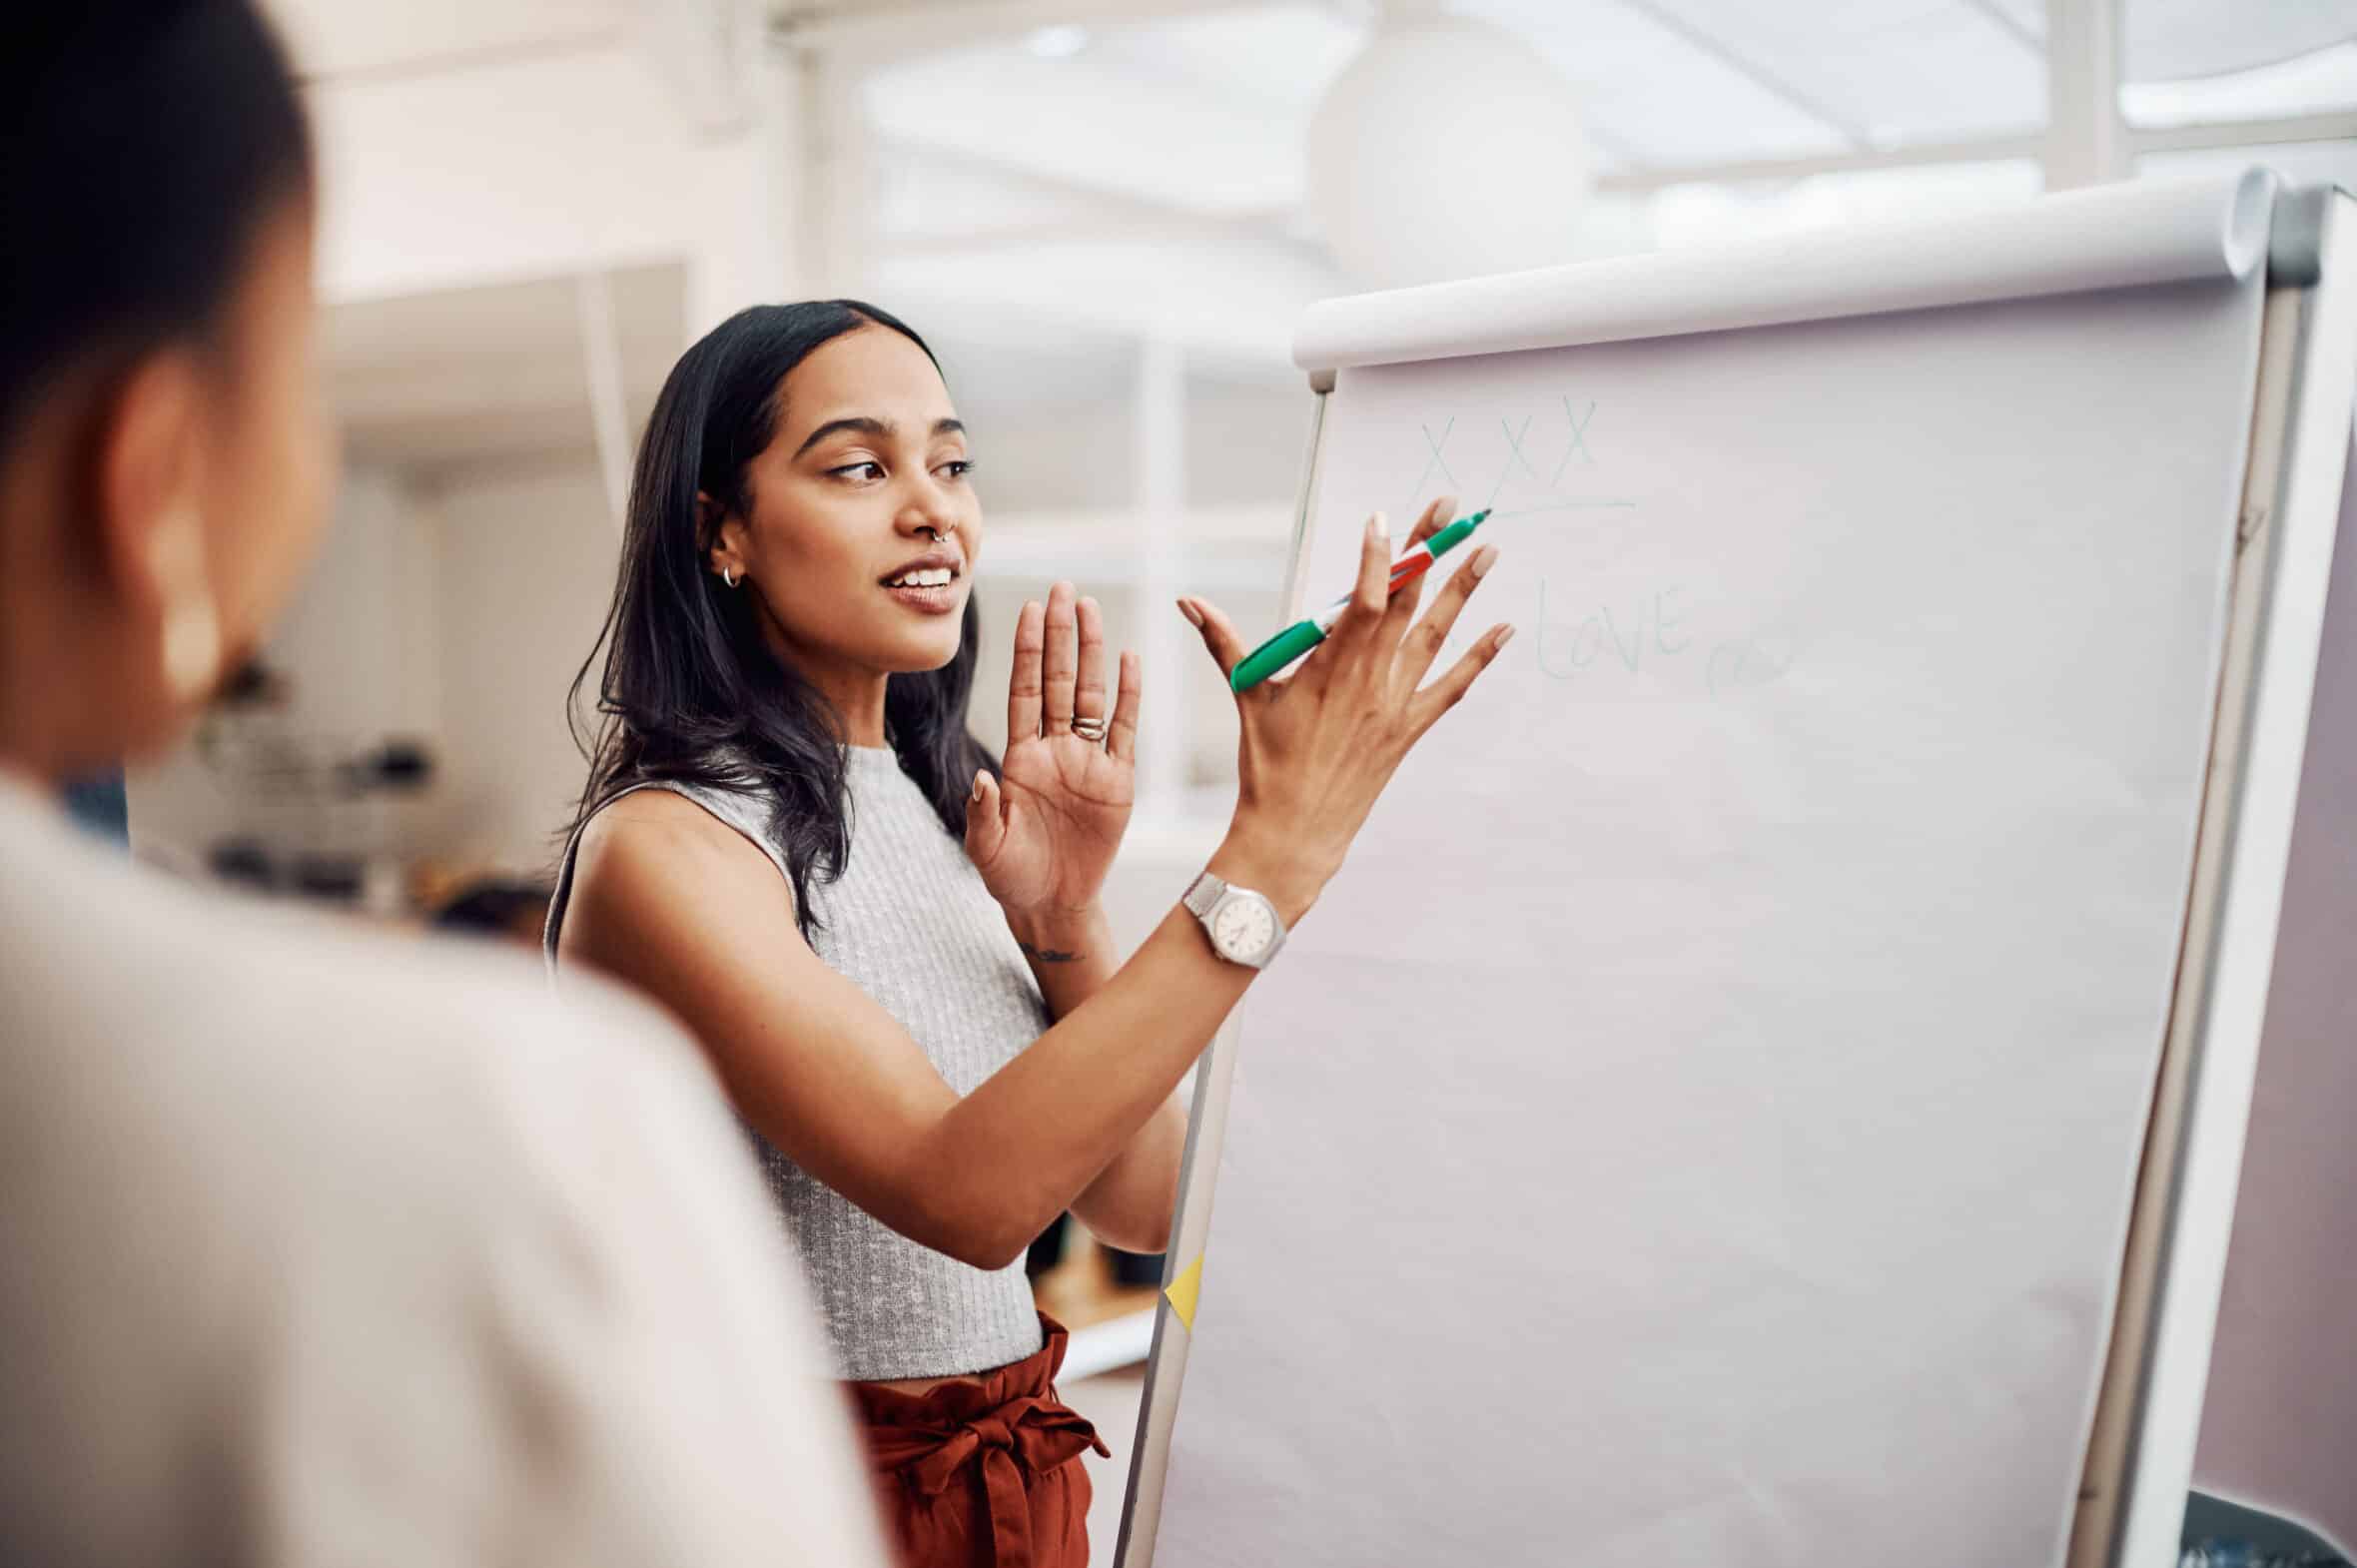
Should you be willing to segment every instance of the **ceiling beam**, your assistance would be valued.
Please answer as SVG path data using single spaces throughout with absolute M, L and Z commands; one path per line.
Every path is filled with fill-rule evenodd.
M 2336 140 L 2357 140 L 2357 110 L 2256 120 L 2193 123 L 2181 126 L 2129 129 L 2128 140 L 2137 154 Z
M 1245 227 L 1177 212 L 1163 212 L 1142 220 L 1125 221 L 1117 229 L 1088 220 L 1009 224 L 965 231 L 942 231 L 886 237 L 879 247 L 896 257 L 923 257 L 1072 244 L 1101 243 L 1114 236 L 1124 240 L 1150 239 L 1175 243 L 1257 244 L 1284 249 L 1304 261 L 1322 263 L 1328 259 L 1324 249 L 1272 227 Z
M 949 147 L 933 141 L 879 131 L 873 144 L 878 152 L 951 171 L 964 170 L 1021 186 L 1048 197 L 1086 203 L 1124 221 L 1187 217 L 1209 226 L 1247 229 L 1284 223 L 1293 215 L 1290 206 L 1270 206 L 1252 210 L 1211 213 L 1159 201 L 1134 189 L 1118 189 L 1048 171 L 1021 161 L 996 156 L 987 149 L 972 145 Z
M 531 36 L 445 49 L 429 49 L 348 65 L 306 69 L 299 61 L 295 79 L 305 88 L 384 84 L 458 72 L 540 62 L 548 59 L 602 52 L 629 45 L 632 30 L 622 22 L 603 22 Z
M 941 27 L 955 27 L 957 45 L 967 47 L 1059 25 L 1117 25 L 1266 8 L 1263 0 L 795 0 L 785 11 L 771 15 L 770 40 L 790 48 L 856 48 L 874 60 L 931 52 L 941 47 Z
M 1894 147 L 1851 154 L 1672 167 L 1636 168 L 1598 176 L 1594 184 L 1599 191 L 1643 195 L 1670 186 L 1697 183 L 1767 183 L 1824 175 L 1948 164 L 2041 159 L 2049 145 L 2042 134 L 2028 133 Z M 2176 127 L 2126 130 L 2125 141 L 2130 157 L 2169 152 L 2357 139 L 2357 110 L 2272 119 L 2201 123 Z
M 1158 203 L 1141 196 L 1053 176 L 1035 168 L 995 159 L 973 147 L 950 149 L 884 136 L 876 144 L 878 153 L 918 161 L 942 171 L 965 170 L 1031 190 L 1084 209 L 1070 218 L 879 234 L 878 243 L 897 255 L 922 255 L 1076 241 L 1101 241 L 1111 233 L 1131 237 L 1150 233 L 1183 241 L 1234 243 L 1238 241 L 1277 246 L 1306 260 L 1323 262 L 1325 252 L 1290 233 L 1291 208 L 1274 208 L 1232 213 L 1208 213 Z
M 1639 195 L 1689 183 L 1735 183 L 1787 181 L 1825 174 L 1898 169 L 1916 166 L 2038 158 L 2046 145 L 2041 135 L 2026 134 L 1905 146 L 1826 156 L 1628 170 L 1597 177 L 1595 184 L 1599 191 Z

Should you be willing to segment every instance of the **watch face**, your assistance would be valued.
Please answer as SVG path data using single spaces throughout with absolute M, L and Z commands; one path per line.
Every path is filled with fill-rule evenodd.
M 1275 936 L 1275 923 L 1269 907 L 1259 898 L 1232 898 L 1223 902 L 1212 916 L 1211 935 L 1222 953 L 1234 958 L 1245 958 L 1256 954 L 1268 946 Z

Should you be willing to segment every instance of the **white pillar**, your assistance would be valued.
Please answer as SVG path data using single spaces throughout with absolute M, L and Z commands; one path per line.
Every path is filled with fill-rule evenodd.
M 1178 814 L 1183 798 L 1187 736 L 1182 661 L 1188 656 L 1174 603 L 1182 588 L 1180 534 L 1184 512 L 1185 409 L 1183 353 L 1175 341 L 1158 334 L 1142 341 L 1134 409 L 1134 506 L 1137 632 L 1144 673 L 1139 769 L 1140 813 Z
M 799 169 L 797 218 L 792 243 L 797 298 L 866 297 L 870 244 L 875 215 L 870 194 L 874 180 L 873 154 L 860 91 L 862 71 L 834 48 L 803 48 L 795 53 Z
M 625 529 L 633 447 L 628 425 L 622 357 L 608 273 L 593 264 L 576 277 L 576 315 L 583 346 L 583 367 L 587 384 L 593 437 L 611 520 L 617 535 Z
M 2118 103 L 2122 53 L 2123 0 L 2048 0 L 2046 37 L 2048 118 L 2044 159 L 2044 184 L 2050 191 L 2123 180 L 2133 173 Z
M 762 51 L 744 65 L 744 115 L 724 137 L 699 143 L 691 159 L 696 216 L 689 238 L 692 259 L 686 329 L 690 342 L 743 306 L 798 297 L 800 259 L 791 240 L 802 216 L 796 207 L 805 173 L 801 165 L 800 81 L 792 62 Z

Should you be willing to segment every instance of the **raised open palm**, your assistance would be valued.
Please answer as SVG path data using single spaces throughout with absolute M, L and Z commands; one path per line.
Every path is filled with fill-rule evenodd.
M 1058 582 L 1045 605 L 1027 601 L 1019 617 L 1009 695 L 1009 732 L 1001 782 L 981 774 L 969 799 L 965 845 L 993 896 L 1012 914 L 1080 913 L 1095 904 L 1125 831 L 1134 802 L 1136 741 L 1141 681 L 1138 655 L 1125 651 L 1120 655 L 1118 688 L 1108 713 L 1102 612 L 1094 599 L 1077 598 L 1072 584 Z M 1101 742 L 1074 731 L 1075 720 L 1104 732 Z

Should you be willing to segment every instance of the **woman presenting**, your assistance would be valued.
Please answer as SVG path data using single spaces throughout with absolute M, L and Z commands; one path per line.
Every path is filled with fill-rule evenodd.
M 994 762 L 964 726 L 979 638 L 971 591 L 984 533 L 967 438 L 931 354 L 913 331 L 879 309 L 843 301 L 748 309 L 683 356 L 658 398 L 637 465 L 604 651 L 590 770 L 547 927 L 551 956 L 618 975 L 665 1003 L 704 1044 L 756 1145 L 860 1407 L 887 1512 L 913 1562 L 1085 1562 L 1089 1483 L 1077 1456 L 1097 1438 L 1051 1387 L 1064 1332 L 1035 1311 L 1021 1263 L 1029 1241 L 1068 1207 L 1111 1243 L 1147 1252 L 1167 1245 L 1186 1119 L 1173 1092 L 1254 976 L 1315 902 L 1401 757 L 1495 657 L 1510 629 L 1496 626 L 1429 686 L 1423 677 L 1495 551 L 1479 550 L 1418 621 L 1415 591 L 1384 597 L 1391 549 L 1380 515 L 1368 519 L 1351 608 L 1294 675 L 1240 694 L 1239 795 L 1229 830 L 1201 875 L 1127 963 L 1118 964 L 1099 896 L 1132 808 L 1141 673 L 1134 653 L 1109 668 L 1098 606 L 1063 582 L 1018 617 L 1004 761 Z M 1245 651 L 1218 609 L 1187 598 L 1178 604 L 1224 672 Z M 1445 499 L 1419 518 L 1411 541 L 1447 520 Z

